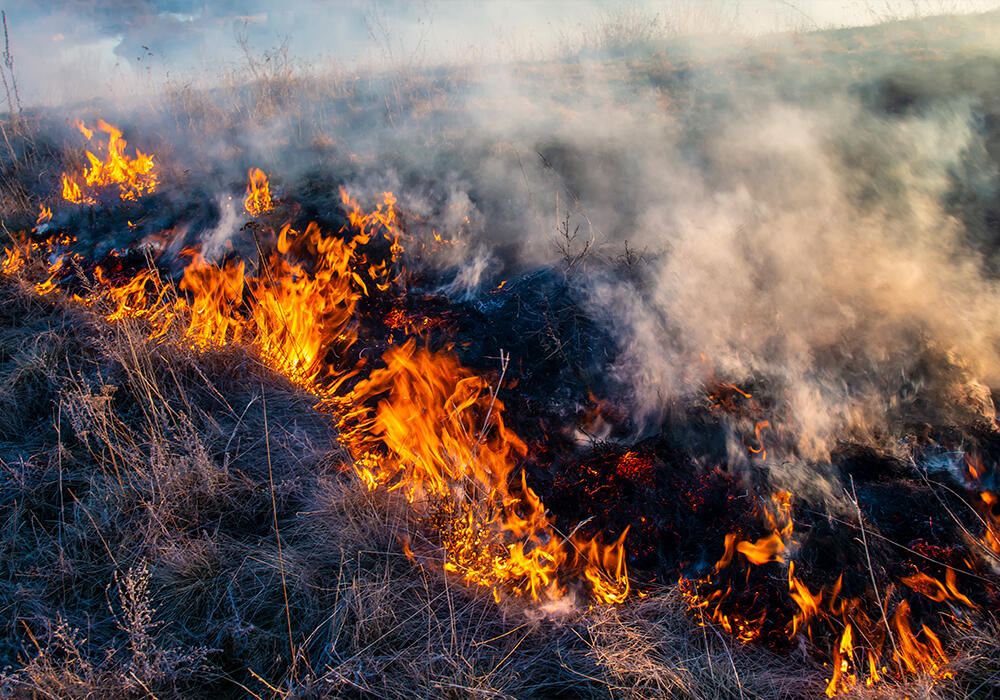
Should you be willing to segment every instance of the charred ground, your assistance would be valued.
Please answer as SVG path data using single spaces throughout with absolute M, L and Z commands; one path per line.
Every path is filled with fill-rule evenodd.
M 546 136 L 525 152 L 478 137 L 452 109 L 469 88 L 460 71 L 337 85 L 319 99 L 313 79 L 265 81 L 212 93 L 176 90 L 146 122 L 139 109 L 118 113 L 163 165 L 159 190 L 137 203 L 74 209 L 57 207 L 58 174 L 82 160 L 62 115 L 20 115 L 4 160 L 5 228 L 40 240 L 71 233 L 78 262 L 59 277 L 61 295 L 39 297 L 27 277 L 3 276 L 0 316 L 0 455 L 4 468 L 5 691 L 13 695 L 460 695 L 810 696 L 823 693 L 842 628 L 831 624 L 797 637 L 787 631 L 799 609 L 789 595 L 788 559 L 810 589 L 857 602 L 856 627 L 872 634 L 904 599 L 916 629 L 925 623 L 947 645 L 950 677 L 928 668 L 859 692 L 989 696 L 996 688 L 997 578 L 985 534 L 999 514 L 978 492 L 995 493 L 1000 439 L 991 412 L 995 393 L 953 398 L 948 380 L 967 370 L 934 346 L 905 360 L 900 378 L 840 342 L 814 349 L 824 365 L 884 386 L 885 418 L 871 434 L 840 436 L 825 461 L 801 453 L 782 377 L 761 371 L 716 377 L 660 404 L 654 420 L 629 397 L 625 342 L 595 305 L 589 281 L 613 277 L 641 298 L 655 296 L 644 271 L 667 252 L 620 246 L 614 234 L 592 245 L 570 219 L 550 221 L 545 264 L 522 254 L 529 245 L 510 232 L 530 222 L 532 188 L 512 199 L 476 171 L 501 151 L 527 183 L 548 182 L 580 219 L 613 201 L 615 233 L 644 227 L 645 208 L 629 191 L 641 174 L 626 155 Z M 358 182 L 418 194 L 404 215 L 412 237 L 406 293 L 365 296 L 357 306 L 358 342 L 335 362 L 372 371 L 383 352 L 415 335 L 431 349 L 452 347 L 462 363 L 498 386 L 508 424 L 529 448 L 518 469 L 543 501 L 559 531 L 614 541 L 628 529 L 625 552 L 633 587 L 644 596 L 616 608 L 588 608 L 583 587 L 566 610 L 542 612 L 517 600 L 493 601 L 406 557 L 401 543 L 420 537 L 390 494 L 363 491 L 330 420 L 310 395 L 267 368 L 248 346 L 194 351 L 178 337 L 153 342 L 139 321 L 109 322 L 71 300 L 91 283 L 96 265 L 122 281 L 150 264 L 175 285 L 183 279 L 183 247 L 219 241 L 214 261 L 259 265 L 282 223 L 342 232 L 349 219 L 337 187 Z M 831 88 L 857 97 L 860 126 L 929 115 L 957 101 L 970 106 L 978 141 L 948 173 L 943 204 L 992 281 L 998 240 L 996 58 L 979 54 L 996 15 L 809 34 L 737 55 L 671 45 L 652 58 L 639 46 L 615 56 L 518 67 L 542 91 L 556 82 L 568 104 L 595 72 L 610 73 L 614 85 L 653 87 L 679 114 L 680 138 L 690 162 L 709 161 L 720 115 L 775 98 L 814 107 Z M 246 169 L 271 163 L 277 211 L 252 221 L 236 210 Z M 786 515 L 795 531 L 766 562 L 719 565 L 729 545 L 758 543 L 784 528 Z M 879 171 L 885 161 L 846 139 L 847 129 L 830 138 L 847 171 Z M 860 207 L 898 203 L 876 178 L 860 178 L 850 197 Z M 970 605 L 939 605 L 949 569 Z M 39 202 L 54 205 L 53 221 L 31 234 Z M 771 495 L 791 483 L 802 487 L 786 510 Z M 902 585 L 919 571 L 943 583 L 936 588 Z M 454 254 L 434 248 L 432 231 L 455 238 Z M 482 254 L 484 270 L 472 276 L 470 260 Z M 80 107 L 112 118 L 114 106 Z M 931 345 L 917 331 L 903 346 Z M 386 145 L 365 130 L 395 134 Z M 500 351 L 510 354 L 501 382 Z

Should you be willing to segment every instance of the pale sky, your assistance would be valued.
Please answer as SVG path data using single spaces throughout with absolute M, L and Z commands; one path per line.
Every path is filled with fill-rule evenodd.
M 258 55 L 288 39 L 290 56 L 316 68 L 332 64 L 347 70 L 373 65 L 402 64 L 424 66 L 444 63 L 543 58 L 573 49 L 598 35 L 609 20 L 637 26 L 670 26 L 683 33 L 756 35 L 772 32 L 865 24 L 917 15 L 983 11 L 1000 7 L 1000 0 L 638 0 L 630 2 L 601 2 L 597 0 L 423 0 L 305 0 L 236 2 L 232 0 L 90 0 L 17 0 L 6 5 L 12 50 L 23 99 L 28 104 L 46 104 L 139 93 L 160 88 L 164 82 L 206 84 L 221 78 L 225 68 L 239 66 L 242 60 L 234 35 L 242 29 Z

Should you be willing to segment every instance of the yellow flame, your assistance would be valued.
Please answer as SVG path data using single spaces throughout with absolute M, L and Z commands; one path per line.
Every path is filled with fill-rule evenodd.
M 153 157 L 137 149 L 134 158 L 124 154 L 127 145 L 119 129 L 99 119 L 97 123 L 97 129 L 107 134 L 106 156 L 102 159 L 89 150 L 85 153 L 88 163 L 81 175 L 62 174 L 62 195 L 65 200 L 77 204 L 95 204 L 97 200 L 93 193 L 97 189 L 117 184 L 121 200 L 133 201 L 156 190 L 158 183 L 158 176 L 154 168 Z M 93 137 L 93 131 L 85 127 L 81 121 L 76 126 L 89 141 Z
M 244 203 L 246 211 L 252 216 L 258 216 L 273 209 L 273 205 L 267 176 L 260 168 L 251 168 L 248 172 L 248 181 Z

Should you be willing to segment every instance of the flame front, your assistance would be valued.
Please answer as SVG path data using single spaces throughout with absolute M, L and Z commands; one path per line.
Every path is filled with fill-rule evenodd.
M 610 545 L 577 536 L 570 541 L 558 534 L 539 497 L 515 471 L 528 448 L 504 423 L 504 405 L 486 380 L 462 365 L 451 350 L 432 351 L 412 339 L 384 351 L 381 365 L 347 392 L 339 390 L 358 370 L 342 362 L 356 339 L 356 306 L 363 297 L 386 291 L 401 280 L 401 232 L 395 197 L 388 192 L 369 214 L 342 189 L 341 196 L 350 223 L 341 237 L 325 234 L 312 222 L 302 233 L 285 224 L 278 233 L 274 249 L 251 275 L 242 261 L 216 266 L 195 252 L 175 292 L 152 268 L 117 284 L 95 269 L 96 292 L 83 299 L 86 304 L 105 307 L 107 319 L 136 318 L 148 323 L 150 338 L 162 339 L 179 326 L 182 340 L 196 350 L 248 342 L 267 364 L 318 396 L 322 406 L 334 413 L 359 478 L 369 488 L 403 494 L 415 520 L 445 554 L 444 568 L 469 584 L 488 588 L 496 599 L 509 593 L 547 601 L 560 599 L 574 580 L 586 585 L 598 603 L 622 603 L 630 593 L 624 546 L 627 529 Z M 272 208 L 266 173 L 254 168 L 249 174 L 245 209 L 255 216 Z M 124 144 L 118 131 L 99 121 L 98 128 L 111 134 L 108 163 L 117 163 Z M 99 184 L 107 174 L 125 172 L 92 160 L 86 184 Z M 40 294 L 55 290 L 61 257 L 37 289 Z M 64 177 L 64 191 L 71 190 L 70 201 L 89 201 L 73 178 Z M 374 254 L 373 241 L 386 241 L 389 255 Z M 11 252 L 4 268 L 16 266 L 17 252 Z

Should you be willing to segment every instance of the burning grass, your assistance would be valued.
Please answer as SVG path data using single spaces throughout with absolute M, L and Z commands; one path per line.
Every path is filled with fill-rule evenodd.
M 25 240 L 6 251 L 7 291 L 18 305 L 43 305 L 79 328 L 82 346 L 54 351 L 71 362 L 65 371 L 41 348 L 13 361 L 12 392 L 41 402 L 35 412 L 56 411 L 42 445 L 19 457 L 18 483 L 46 454 L 43 483 L 56 479 L 58 511 L 37 514 L 12 495 L 16 516 L 46 530 L 48 562 L 19 575 L 37 576 L 31 606 L 11 632 L 36 646 L 24 667 L 4 679 L 12 691 L 188 694 L 208 688 L 284 692 L 407 694 L 414 689 L 388 680 L 394 672 L 426 678 L 428 696 L 447 688 L 462 692 L 545 693 L 585 677 L 595 693 L 726 695 L 738 693 L 844 694 L 865 686 L 886 690 L 911 677 L 945 694 L 957 674 L 937 632 L 912 620 L 910 598 L 894 598 L 890 624 L 881 586 L 852 582 L 861 595 L 842 596 L 843 577 L 818 590 L 795 574 L 792 494 L 777 492 L 769 505 L 733 511 L 720 560 L 703 578 L 667 585 L 650 580 L 632 594 L 625 554 L 630 524 L 609 539 L 612 513 L 565 536 L 517 465 L 530 448 L 503 423 L 504 405 L 488 382 L 461 364 L 450 349 L 434 350 L 388 336 L 381 362 L 371 370 L 354 349 L 373 330 L 360 302 L 379 293 L 396 300 L 406 291 L 402 257 L 406 232 L 390 194 L 368 215 L 344 192 L 347 225 L 335 238 L 314 226 L 259 233 L 275 242 L 252 275 L 242 262 L 212 266 L 195 252 L 176 287 L 154 266 L 112 276 L 71 252 L 73 240 L 60 235 Z M 654 493 L 671 454 L 649 446 L 594 463 L 581 485 L 563 486 L 611 507 L 622 479 Z M 980 606 L 960 591 L 951 567 L 940 580 L 918 571 L 899 582 L 949 613 L 935 624 L 945 637 L 970 635 Z M 741 388 L 724 384 L 708 392 L 711 416 L 751 411 L 749 453 L 766 460 L 759 405 Z M 437 657 L 425 635 L 397 637 L 415 619 L 438 630 L 453 662 L 397 667 L 400 645 Z M 87 616 L 102 570 L 111 607 L 106 629 L 84 634 L 70 611 Z M 495 673 L 501 666 L 557 664 L 521 689 Z M 791 643 L 809 650 L 793 679 L 779 681 Z M 787 567 L 787 597 L 756 570 Z M 680 636 L 706 669 L 660 641 Z M 640 550 L 662 532 L 639 516 Z M 681 513 L 695 513 L 707 493 L 692 492 Z M 672 570 L 634 555 L 646 575 Z M 766 527 L 762 537 L 739 538 L 756 519 Z M 364 609 L 339 614 L 344 594 Z M 982 549 L 992 550 L 993 526 L 986 520 Z M 812 659 L 829 644 L 828 672 Z M 24 385 L 34 366 L 46 388 Z M 398 599 L 400 578 L 413 582 L 405 597 Z M 15 328 L 26 321 L 23 309 L 9 318 Z M 376 661 L 391 639 L 392 659 Z M 351 653 L 335 651 L 346 633 Z M 541 603 L 540 618 L 522 606 Z M 450 578 L 473 587 L 452 591 Z M 991 582 L 978 596 L 995 597 Z M 63 597 L 48 599 L 58 581 Z
M 639 256 L 601 260 L 564 217 L 559 228 L 562 264 L 491 281 L 489 255 L 461 261 L 458 272 L 434 267 L 472 250 L 462 244 L 477 212 L 458 196 L 439 211 L 407 211 L 390 191 L 363 203 L 330 181 L 274 182 L 257 166 L 212 205 L 191 187 L 176 153 L 129 155 L 120 130 L 98 119 L 107 141 L 81 170 L 69 157 L 60 183 L 4 246 L 0 267 L 0 463 L 3 467 L 4 603 L 12 610 L 5 635 L 3 689 L 12 696 L 358 695 L 439 697 L 443 695 L 772 697 L 989 694 L 997 689 L 998 563 L 997 463 L 1000 447 L 990 390 L 966 374 L 943 400 L 963 401 L 963 414 L 941 411 L 932 385 L 905 388 L 934 404 L 887 408 L 886 436 L 840 434 L 836 449 L 819 458 L 799 441 L 804 421 L 781 396 L 782 376 L 736 376 L 701 353 L 702 372 L 652 425 L 638 426 L 618 375 L 620 348 L 582 302 L 583 276 L 620 276 L 644 300 Z M 542 144 L 542 170 L 572 166 L 573 149 Z M 589 183 L 575 170 L 566 185 L 572 197 Z M 966 371 L 961 359 L 940 351 L 949 372 Z M 76 128 L 89 144 L 96 136 L 81 121 Z M 805 470 L 819 484 L 791 478 Z
M 405 504 L 388 492 L 367 490 L 339 466 L 346 460 L 325 413 L 312 408 L 316 400 L 239 349 L 191 350 L 179 329 L 170 332 L 167 343 L 150 338 L 143 318 L 109 323 L 61 295 L 38 296 L 33 287 L 7 275 L 2 282 L 3 458 L 7 601 L 16 611 L 7 622 L 8 657 L 23 659 L 2 678 L 6 694 L 161 696 L 306 694 L 438 697 L 442 694 L 548 695 L 566 693 L 601 696 L 611 688 L 638 694 L 673 692 L 720 698 L 739 683 L 762 695 L 778 691 L 769 674 L 738 680 L 729 659 L 787 668 L 787 661 L 760 657 L 718 636 L 692 637 L 682 601 L 668 590 L 649 597 L 639 607 L 571 615 L 557 624 L 525 617 L 518 601 L 502 605 L 408 560 L 399 542 L 415 538 Z M 279 556 L 272 507 L 283 545 Z

